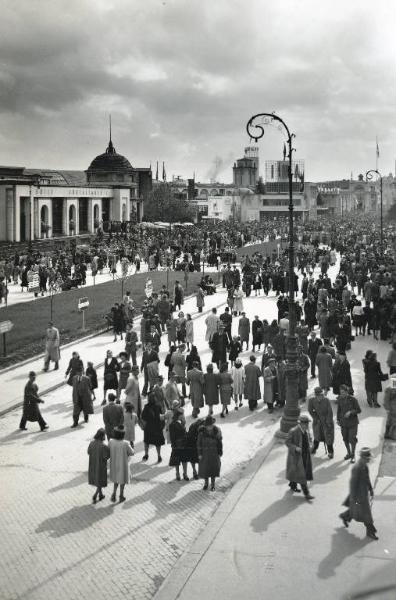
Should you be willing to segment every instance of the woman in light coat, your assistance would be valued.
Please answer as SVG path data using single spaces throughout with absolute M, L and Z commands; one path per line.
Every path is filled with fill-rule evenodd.
M 128 441 L 124 440 L 125 434 L 125 428 L 121 425 L 114 428 L 114 437 L 109 440 L 110 458 L 110 478 L 114 485 L 111 501 L 115 502 L 118 485 L 120 485 L 120 494 L 119 499 L 120 503 L 125 501 L 124 490 L 126 484 L 129 483 L 130 477 L 128 460 L 134 453 Z
M 242 363 L 241 359 L 237 358 L 231 372 L 233 381 L 233 393 L 235 405 L 235 410 L 236 410 L 243 405 L 242 400 L 244 391 L 245 373 Z M 239 406 L 237 405 L 239 400 Z
M 243 311 L 243 297 L 244 295 L 242 290 L 237 286 L 235 289 L 233 296 L 234 298 L 234 304 L 233 306 L 234 314 L 238 314 L 240 315 Z
M 220 416 L 221 418 L 225 418 L 225 414 L 228 414 L 228 406 L 231 402 L 231 400 L 233 393 L 233 378 L 231 374 L 228 370 L 228 363 L 223 363 L 220 368 L 219 379 L 220 377 L 220 398 L 222 406 L 222 410 Z
M 190 350 L 190 344 L 193 345 L 194 343 L 194 324 L 193 322 L 190 314 L 186 314 L 186 340 L 187 350 Z

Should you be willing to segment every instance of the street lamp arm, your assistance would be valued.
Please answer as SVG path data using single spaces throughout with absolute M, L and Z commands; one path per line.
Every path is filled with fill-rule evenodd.
M 264 119 L 264 124 L 269 124 L 273 121 L 279 122 L 283 127 L 286 133 L 288 142 L 291 150 L 292 139 L 296 136 L 294 135 L 296 134 L 290 133 L 289 129 L 283 119 L 274 113 L 258 113 L 250 118 L 247 124 L 246 129 L 248 134 L 250 138 L 254 139 L 256 143 L 260 139 L 264 136 L 264 128 L 262 123 L 255 123 L 256 120 L 260 119 Z M 257 134 L 257 130 L 259 131 Z
M 373 178 L 375 173 L 376 174 L 382 179 L 382 176 L 378 169 L 371 169 L 366 172 L 366 181 L 371 181 Z

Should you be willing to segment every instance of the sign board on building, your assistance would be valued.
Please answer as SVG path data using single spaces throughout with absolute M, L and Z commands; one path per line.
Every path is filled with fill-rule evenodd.
M 85 309 L 89 307 L 89 301 L 88 297 L 83 297 L 78 299 L 78 310 L 80 311 Z
M 8 332 L 12 329 L 14 325 L 12 321 L 8 320 L 0 322 L 0 334 L 4 334 Z

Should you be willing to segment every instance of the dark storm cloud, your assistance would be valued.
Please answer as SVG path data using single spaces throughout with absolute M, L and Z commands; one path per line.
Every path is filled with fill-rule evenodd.
M 141 166 L 157 159 L 166 160 L 175 173 L 189 174 L 195 167 L 206 174 L 215 156 L 239 155 L 247 141 L 245 122 L 255 111 L 278 111 L 297 134 L 299 157 L 305 157 L 312 177 L 327 176 L 326 169 L 338 170 L 340 176 L 371 159 L 371 144 L 377 133 L 382 139 L 383 155 L 392 160 L 393 123 L 395 119 L 396 93 L 394 70 L 395 51 L 392 28 L 393 8 L 375 8 L 367 1 L 344 3 L 340 0 L 313 2 L 242 0 L 144 0 L 53 0 L 49 2 L 19 0 L 4 7 L 0 29 L 0 112 L 3 121 L 0 137 L 9 142 L 0 153 L 0 162 L 48 165 L 54 167 L 85 168 L 88 160 L 105 145 L 106 115 L 112 111 L 117 148 Z M 284 142 L 274 134 L 262 141 L 260 153 L 268 159 Z M 230 180 L 229 169 L 222 176 Z

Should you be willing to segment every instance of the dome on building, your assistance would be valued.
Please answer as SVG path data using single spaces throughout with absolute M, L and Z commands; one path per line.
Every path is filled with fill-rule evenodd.
M 91 163 L 87 171 L 88 175 L 94 172 L 100 172 L 126 174 L 133 172 L 133 168 L 128 159 L 116 152 L 111 139 L 110 140 L 106 152 L 97 156 Z

